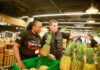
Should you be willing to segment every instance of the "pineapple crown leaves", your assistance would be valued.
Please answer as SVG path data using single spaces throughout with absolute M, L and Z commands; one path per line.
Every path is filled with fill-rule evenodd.
M 85 46 L 84 48 L 85 44 L 77 43 L 76 44 L 76 52 L 75 52 L 78 60 L 82 61 L 83 59 L 84 54 L 84 50 Z
M 90 64 L 94 64 L 94 54 L 95 50 L 92 48 L 87 48 L 86 51 L 85 55 L 86 53 L 86 62 Z
M 65 50 L 64 49 L 64 54 L 67 56 L 72 56 L 72 52 L 74 48 L 75 44 L 74 42 L 69 42 Z
M 99 46 L 97 48 L 96 46 L 97 57 L 97 61 L 99 65 L 100 63 L 100 46 Z
M 100 56 L 100 46 L 98 46 L 96 50 L 97 54 L 97 56 Z
M 46 44 L 50 44 L 51 40 L 52 37 L 50 33 L 47 34 Z
M 75 52 L 81 55 L 84 55 L 84 44 L 78 43 L 76 43 L 76 49 L 77 51 Z

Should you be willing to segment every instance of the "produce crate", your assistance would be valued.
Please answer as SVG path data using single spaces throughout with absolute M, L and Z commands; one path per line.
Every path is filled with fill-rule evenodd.
M 4 57 L 5 47 L 0 47 L 0 68 L 3 64 L 3 63 L 4 59 L 3 61 Z
M 5 53 L 3 61 L 4 59 L 3 64 L 3 66 L 6 67 L 11 67 L 15 60 L 14 54 L 13 50 L 9 49 L 7 49 L 6 48 Z
M 60 70 L 59 66 L 60 62 L 57 60 L 51 59 L 53 58 L 45 57 L 39 57 L 41 56 L 33 58 L 32 58 L 24 60 L 23 61 L 24 65 L 25 64 L 26 69 L 35 68 L 37 68 L 37 70 L 40 66 L 45 65 L 49 67 L 47 70 Z M 13 70 L 19 70 L 18 66 L 17 66 L 15 62 L 13 65 Z
M 3 66 L 7 67 L 11 67 L 15 60 L 15 59 L 14 55 L 5 55 Z

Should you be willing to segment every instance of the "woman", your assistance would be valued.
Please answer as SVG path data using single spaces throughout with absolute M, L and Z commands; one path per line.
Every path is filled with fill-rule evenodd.
M 41 40 L 39 35 L 37 34 L 39 34 L 41 30 L 42 24 L 40 21 L 36 21 L 29 23 L 29 24 L 27 28 L 28 29 L 20 33 L 16 40 L 14 44 L 13 49 L 15 53 L 15 55 L 17 62 L 18 67 L 23 70 L 25 67 L 22 61 L 23 60 L 28 58 L 35 57 L 38 55 L 39 51 L 41 48 Z

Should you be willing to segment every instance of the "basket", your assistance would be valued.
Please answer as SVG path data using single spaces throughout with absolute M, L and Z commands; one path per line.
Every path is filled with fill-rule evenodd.
M 34 68 L 38 69 L 40 66 L 45 65 L 49 67 L 47 70 L 60 70 L 59 66 L 60 62 L 57 60 L 47 57 L 43 57 L 39 56 L 39 57 L 32 58 L 24 60 L 23 61 L 24 65 L 25 64 L 26 69 Z M 20 70 L 16 64 L 15 62 L 13 65 L 13 70 Z

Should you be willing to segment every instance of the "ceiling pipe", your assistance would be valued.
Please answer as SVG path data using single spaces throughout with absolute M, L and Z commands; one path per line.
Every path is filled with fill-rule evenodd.
M 87 15 L 91 15 L 89 13 L 81 12 L 67 12 L 65 13 L 52 14 L 48 14 L 36 15 L 32 16 L 35 17 L 49 17 L 54 16 L 52 17 L 57 16 L 67 16 L 76 15 L 74 16 L 80 15 L 78 16 Z M 100 15 L 100 12 L 99 12 L 95 14 L 94 12 L 94 15 Z
M 57 22 L 60 24 L 81 24 L 79 23 L 84 24 L 90 24 L 90 23 L 84 22 Z M 93 24 L 95 24 L 100 24 L 100 22 L 96 22 L 94 23 Z M 41 22 L 47 24 L 50 22 Z M 93 23 L 91 23 L 91 26 L 92 24 Z
M 62 13 L 61 9 L 57 6 L 53 0 L 49 0 L 56 9 L 57 9 L 59 13 Z
M 90 26 L 84 27 L 79 27 L 71 26 L 67 26 L 64 28 L 71 29 L 93 29 L 93 27 L 88 27 Z M 57 27 L 62 28 L 64 26 L 59 26 Z M 43 27 L 50 27 L 47 25 L 45 26 Z

